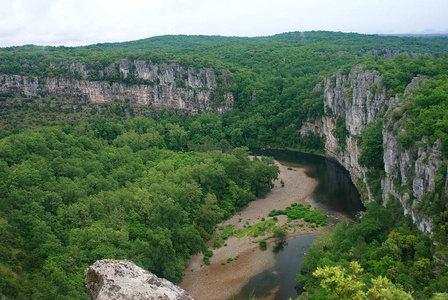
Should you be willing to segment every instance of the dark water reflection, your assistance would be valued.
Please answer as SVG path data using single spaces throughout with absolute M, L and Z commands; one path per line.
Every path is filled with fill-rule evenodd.
M 254 291 L 256 298 L 261 297 L 268 297 L 274 299 L 282 300 L 297 297 L 296 284 L 295 279 L 297 273 L 300 273 L 300 264 L 302 263 L 304 254 L 311 245 L 317 235 L 307 235 L 303 236 L 299 236 L 272 244 L 268 245 L 268 251 L 273 251 L 275 254 L 275 260 L 276 262 L 274 267 L 264 272 L 253 277 L 247 285 L 243 289 L 236 299 L 239 300 L 247 300 L 250 292 Z
M 360 200 L 360 196 L 357 190 L 352 183 L 349 173 L 338 163 L 322 156 L 311 154 L 281 150 L 252 150 L 252 153 L 259 155 L 271 156 L 284 165 L 294 167 L 301 167 L 307 169 L 306 174 L 311 177 L 316 179 L 320 182 L 313 194 L 306 200 L 314 206 L 328 212 L 338 212 L 355 221 L 360 211 L 366 210 Z
M 306 200 L 314 206 L 328 213 L 333 223 L 343 218 L 355 221 L 359 218 L 360 212 L 365 210 L 358 192 L 354 186 L 347 171 L 338 163 L 317 155 L 280 150 L 252 150 L 252 154 L 259 155 L 271 156 L 286 166 L 306 168 L 307 175 L 318 180 L 319 184 L 313 194 Z M 269 270 L 254 276 L 235 299 L 246 299 L 253 289 L 256 296 L 265 298 L 282 300 L 291 298 L 296 299 L 299 293 L 296 289 L 295 278 L 300 269 L 304 254 L 311 245 L 317 235 L 305 235 L 291 238 L 268 246 L 268 251 L 273 251 L 275 259 L 275 266 Z

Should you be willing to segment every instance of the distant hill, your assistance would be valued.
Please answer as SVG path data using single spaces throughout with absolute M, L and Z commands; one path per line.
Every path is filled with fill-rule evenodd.
M 251 38 L 245 37 L 232 37 L 218 36 L 196 35 L 165 35 L 163 36 L 158 36 L 134 41 L 111 43 L 101 43 L 82 47 L 88 49 L 112 49 L 117 50 L 121 49 L 132 50 L 152 50 L 152 51 L 177 49 L 192 48 L 209 45 L 219 45 L 251 41 Z
M 152 37 L 140 40 L 117 43 L 103 43 L 86 46 L 81 48 L 92 49 L 135 50 L 143 51 L 147 50 L 156 51 L 168 51 L 197 48 L 207 46 L 225 45 L 243 43 L 282 43 L 298 45 L 319 43 L 345 46 L 349 50 L 386 49 L 421 53 L 446 54 L 448 50 L 448 35 L 401 35 L 397 36 L 389 35 L 371 35 L 355 33 L 350 33 L 323 31 L 307 31 L 305 32 L 289 32 L 263 37 L 234 37 L 218 36 L 196 35 L 169 35 Z
M 327 298 L 312 275 L 319 265 L 347 268 L 349 262 L 358 262 L 365 271 L 357 277 L 368 288 L 372 278 L 382 276 L 418 299 L 429 299 L 436 292 L 448 292 L 448 81 L 448 38 L 444 36 L 391 36 L 319 31 L 285 33 L 263 37 L 239 37 L 168 35 L 127 42 L 99 44 L 82 47 L 49 47 L 30 45 L 0 49 L 0 299 L 89 299 L 83 283 L 84 269 L 98 259 L 128 259 L 158 275 L 179 283 L 191 255 L 204 252 L 204 266 L 216 259 L 207 245 L 220 248 L 236 230 L 226 226 L 216 238 L 215 226 L 270 190 L 279 171 L 270 158 L 249 160 L 248 148 L 285 148 L 325 154 L 340 162 L 348 171 L 367 207 L 360 224 L 339 223 L 331 235 L 323 236 L 305 257 L 306 274 L 299 277 L 310 299 Z M 284 230 L 299 230 L 304 224 L 281 227 L 265 215 L 256 225 L 250 225 L 259 242 L 266 229 L 269 236 L 280 236 Z M 321 225 L 316 223 L 301 229 L 311 232 Z M 335 185 L 331 192 L 337 195 L 339 186 Z

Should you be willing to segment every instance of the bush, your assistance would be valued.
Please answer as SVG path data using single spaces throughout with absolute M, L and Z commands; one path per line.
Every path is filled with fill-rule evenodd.
M 270 218 L 271 217 L 279 215 L 288 215 L 288 222 L 291 220 L 303 218 L 307 222 L 311 223 L 315 223 L 322 226 L 327 226 L 327 217 L 320 209 L 312 210 L 310 211 L 311 206 L 309 205 L 306 207 L 301 204 L 294 203 L 289 207 L 284 210 L 274 210 L 269 213 Z
M 204 256 L 209 258 L 213 256 L 213 251 L 209 249 L 207 249 L 206 251 L 205 249 Z
M 383 158 L 384 154 L 382 129 L 383 125 L 382 120 L 377 122 L 371 122 L 362 132 L 361 152 L 359 157 L 359 161 L 360 165 L 366 167 L 371 168 L 384 169 L 384 162 Z
M 264 248 L 267 247 L 267 242 L 264 240 L 263 240 L 259 242 L 260 247 Z
M 273 230 L 273 232 L 274 236 L 279 237 L 286 237 L 287 233 L 287 232 L 280 227 L 278 226 L 276 226 Z
M 222 246 L 224 242 L 225 241 L 219 240 L 215 240 L 213 243 L 213 248 L 218 248 L 222 247 Z

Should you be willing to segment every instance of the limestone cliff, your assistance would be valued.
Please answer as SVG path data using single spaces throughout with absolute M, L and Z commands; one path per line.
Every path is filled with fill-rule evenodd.
M 101 300 L 112 299 L 135 299 L 150 300 L 154 299 L 177 300 L 193 300 L 195 299 L 184 291 L 184 290 L 165 279 L 159 278 L 151 273 L 137 266 L 133 262 L 126 260 L 118 260 L 104 259 L 96 262 L 84 271 L 86 291 L 93 299 Z
M 367 176 L 368 169 L 360 164 L 359 159 L 361 152 L 361 132 L 370 123 L 383 118 L 382 141 L 384 152 L 384 175 L 381 181 L 382 194 L 381 199 L 385 205 L 389 197 L 395 197 L 400 201 L 404 209 L 405 214 L 410 215 L 421 231 L 428 233 L 432 231 L 433 225 L 432 220 L 421 212 L 418 208 L 425 194 L 434 192 L 435 179 L 443 162 L 447 161 L 443 156 L 440 150 L 440 140 L 433 145 L 429 145 L 425 137 L 417 144 L 419 148 L 404 149 L 397 141 L 398 131 L 393 112 L 406 104 L 414 88 L 418 86 L 422 78 L 418 77 L 411 82 L 403 95 L 387 99 L 385 87 L 382 83 L 382 75 L 377 71 L 365 70 L 360 66 L 354 68 L 347 76 L 338 72 L 323 82 L 324 95 L 325 115 L 319 119 L 311 120 L 304 124 L 301 130 L 301 135 L 311 131 L 326 137 L 325 151 L 328 156 L 334 158 L 350 172 L 353 181 L 362 195 L 362 199 L 364 203 L 375 200 Z M 346 135 L 336 137 L 337 126 L 343 126 L 342 131 Z M 447 191 L 448 183 L 445 183 L 445 191 Z
M 191 112 L 204 111 L 218 112 L 222 113 L 233 108 L 233 95 L 222 87 L 229 86 L 228 71 L 220 70 L 217 76 L 212 68 L 203 68 L 199 69 L 185 68 L 178 64 L 172 63 L 163 63 L 159 64 L 143 61 L 130 61 L 126 59 L 121 59 L 100 71 L 89 69 L 83 64 L 70 64 L 68 68 L 72 74 L 69 78 L 51 77 L 39 78 L 35 77 L 31 78 L 17 75 L 0 75 L 0 93 L 14 93 L 23 94 L 30 97 L 52 96 L 69 97 L 67 98 L 79 97 L 94 102 L 128 101 L 135 104 L 181 109 Z M 91 80 L 96 76 L 99 80 Z

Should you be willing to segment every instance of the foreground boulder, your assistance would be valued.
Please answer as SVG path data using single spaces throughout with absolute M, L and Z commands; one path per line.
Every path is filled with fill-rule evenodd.
M 85 279 L 85 284 L 88 294 L 94 299 L 102 300 L 109 299 L 159 299 L 194 300 L 194 297 L 187 294 L 184 290 L 165 279 L 159 278 L 153 274 L 135 265 L 132 261 L 124 260 L 118 260 L 105 259 L 96 262 L 84 271 Z

